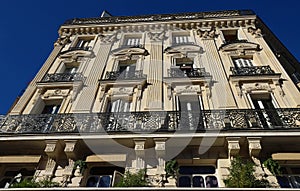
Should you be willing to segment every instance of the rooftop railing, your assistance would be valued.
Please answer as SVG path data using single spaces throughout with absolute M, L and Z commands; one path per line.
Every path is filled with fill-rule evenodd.
M 83 114 L 48 114 L 26 115 L 16 115 L 0 116 L 0 134 L 43 134 L 66 133 L 113 133 L 126 132 L 130 133 L 145 132 L 150 132 L 154 133 L 159 132 L 193 132 L 209 130 L 233 130 L 237 129 L 242 130 L 258 129 L 262 130 L 285 129 L 291 129 L 300 128 L 300 108 L 289 108 L 285 109 L 263 110 L 246 109 L 214 110 L 206 110 L 195 112 L 174 111 L 158 112 L 149 112 L 105 113 Z

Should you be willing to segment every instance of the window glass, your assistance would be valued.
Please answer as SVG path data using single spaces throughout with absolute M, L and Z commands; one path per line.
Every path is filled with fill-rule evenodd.
M 238 39 L 238 31 L 236 30 L 224 30 L 222 31 L 225 41 L 226 42 L 230 42 L 237 41 Z
M 179 187 L 191 187 L 191 180 L 189 176 L 181 176 L 179 179 Z

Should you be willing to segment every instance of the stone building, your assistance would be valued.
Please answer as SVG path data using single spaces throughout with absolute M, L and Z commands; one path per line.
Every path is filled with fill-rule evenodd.
M 7 116 L 0 116 L 0 187 L 6 187 L 18 174 L 23 178 L 33 177 L 37 180 L 50 179 L 66 187 L 110 187 L 115 185 L 120 175 L 126 171 L 136 172 L 144 168 L 152 186 L 160 187 L 165 179 L 165 165 L 167 161 L 176 160 L 179 167 L 176 181 L 169 180 L 164 186 L 177 187 L 224 187 L 223 179 L 228 175 L 228 168 L 233 157 L 238 156 L 251 160 L 256 164 L 256 175 L 260 177 L 266 174 L 274 187 L 300 187 L 300 130 L 300 66 L 298 62 L 256 14 L 249 10 L 238 10 L 228 11 L 113 17 L 106 11 L 100 17 L 67 20 L 59 29 L 59 36 L 50 55 L 23 94 L 13 106 Z M 273 176 L 261 163 L 270 158 L 280 163 L 284 174 L 280 177 Z M 79 167 L 73 168 L 81 162 L 87 166 L 82 173 Z

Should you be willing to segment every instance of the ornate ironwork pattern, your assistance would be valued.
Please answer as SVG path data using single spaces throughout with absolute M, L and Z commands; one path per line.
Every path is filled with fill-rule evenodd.
M 129 16 L 111 17 L 107 17 L 99 18 L 101 17 L 93 18 L 77 18 L 69 20 L 68 20 L 63 24 L 66 25 L 74 25 L 95 24 L 113 23 L 140 22 L 162 21 L 178 20 L 191 19 L 211 18 L 228 17 L 247 15 L 252 15 L 256 14 L 253 11 L 249 10 L 234 10 L 232 11 L 227 11 L 205 12 L 190 13 L 176 14 L 166 14 L 156 15 L 134 16 Z
M 139 79 L 146 78 L 146 75 L 142 73 L 144 72 L 141 70 L 136 70 L 138 71 L 131 72 L 127 72 L 125 71 L 120 73 L 119 71 L 107 72 L 105 78 L 107 80 L 124 80 Z
M 231 67 L 230 70 L 232 73 L 232 75 L 264 75 L 275 74 L 275 73 L 271 68 L 270 66 L 254 66 L 250 67 Z
M 46 74 L 42 80 L 41 82 L 67 82 L 82 81 L 84 78 L 82 74 L 80 73 L 56 73 L 54 74 Z
M 300 128 L 300 109 L 291 109 L 259 110 L 248 109 L 242 110 L 207 110 L 192 112 L 175 111 L 161 112 L 137 112 L 115 113 L 74 114 L 51 114 L 29 115 L 9 115 L 0 117 L 0 133 L 5 134 L 38 134 L 61 133 L 101 133 L 108 132 L 112 133 L 125 132 L 138 133 L 136 132 L 179 131 L 192 131 L 234 129 L 287 129 Z
M 168 73 L 170 77 L 187 77 L 191 78 L 200 77 L 205 77 L 210 76 L 210 74 L 204 70 L 206 69 L 204 68 L 193 68 L 190 70 L 182 70 L 179 68 L 172 68 L 168 70 Z

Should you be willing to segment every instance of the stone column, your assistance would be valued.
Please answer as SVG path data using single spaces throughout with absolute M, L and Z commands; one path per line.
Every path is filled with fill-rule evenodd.
M 163 77 L 163 41 L 165 34 L 164 30 L 160 32 L 149 32 L 148 35 L 151 41 L 150 50 L 150 59 L 149 68 L 147 76 L 147 81 L 149 84 L 147 88 L 147 102 L 146 109 L 149 110 L 154 110 L 158 111 L 163 109 L 163 102 L 162 91 L 163 85 L 162 87 Z

